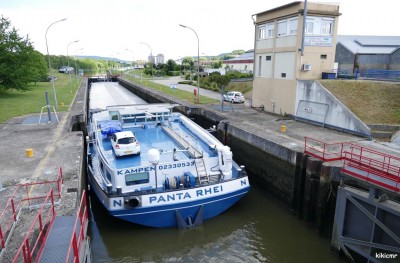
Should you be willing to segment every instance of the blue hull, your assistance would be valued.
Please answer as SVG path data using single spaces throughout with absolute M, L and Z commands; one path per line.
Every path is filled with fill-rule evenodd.
M 202 206 L 204 210 L 203 219 L 206 220 L 212 218 L 222 213 L 233 205 L 248 192 L 250 188 L 249 187 L 245 189 L 225 195 L 200 201 L 187 203 L 176 205 L 170 205 L 160 206 L 156 208 L 139 208 L 121 211 L 108 211 L 112 216 L 134 223 L 151 227 L 161 228 L 170 227 L 178 227 L 177 210 L 182 218 L 187 222 L 189 217 L 194 222 Z
M 201 200 L 171 205 L 162 205 L 155 207 L 144 208 L 140 207 L 114 211 L 109 210 L 104 204 L 104 199 L 108 199 L 108 195 L 99 187 L 89 170 L 88 176 L 91 189 L 102 204 L 106 211 L 112 216 L 126 221 L 145 226 L 158 228 L 179 227 L 183 227 L 179 224 L 179 220 L 177 217 L 177 213 L 183 219 L 185 223 L 189 224 L 189 217 L 192 223 L 195 221 L 200 212 L 201 221 L 213 218 L 228 209 L 243 197 L 250 190 L 250 186 L 241 189 L 227 194 Z

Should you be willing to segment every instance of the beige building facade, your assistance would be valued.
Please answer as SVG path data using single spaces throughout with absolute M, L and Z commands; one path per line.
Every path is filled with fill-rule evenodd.
M 274 113 L 295 115 L 297 106 L 296 95 L 299 81 L 321 79 L 322 73 L 329 73 L 333 71 L 334 65 L 338 19 L 340 15 L 338 5 L 312 3 L 308 2 L 306 7 L 307 11 L 303 39 L 303 25 L 305 9 L 305 3 L 298 1 L 256 14 L 255 15 L 255 33 L 253 83 L 252 104 L 255 108 L 263 106 L 265 110 Z

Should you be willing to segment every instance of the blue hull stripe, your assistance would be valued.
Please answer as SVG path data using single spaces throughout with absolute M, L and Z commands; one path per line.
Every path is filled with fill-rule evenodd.
M 234 192 L 234 194 L 232 195 L 228 195 L 225 197 L 221 198 L 221 197 L 217 198 L 216 199 L 211 201 L 208 198 L 207 202 L 200 202 L 202 201 L 196 202 L 190 202 L 194 204 L 190 205 L 185 205 L 185 204 L 170 206 L 162 206 L 167 208 L 162 209 L 156 209 L 152 208 L 150 209 L 144 208 L 140 208 L 129 210 L 124 210 L 126 211 L 130 211 L 135 210 L 139 212 L 135 213 L 123 214 L 118 213 L 119 211 L 115 212 L 113 211 L 109 211 L 110 213 L 111 214 L 118 217 L 134 215 L 149 214 L 153 213 L 166 212 L 173 210 L 174 212 L 176 209 L 181 210 L 179 209 L 184 209 L 196 207 L 203 205 L 207 206 L 206 205 L 217 202 L 220 202 L 224 200 L 230 199 L 237 196 L 241 196 L 247 193 L 249 189 L 245 189 L 245 190 L 238 192 Z M 141 210 L 150 210 L 152 211 L 140 212 L 138 211 Z

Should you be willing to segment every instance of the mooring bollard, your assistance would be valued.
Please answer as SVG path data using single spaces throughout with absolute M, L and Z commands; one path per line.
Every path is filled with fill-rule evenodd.
M 28 148 L 27 150 L 26 148 L 26 156 L 30 158 L 31 157 L 33 157 L 33 149 L 32 148 Z

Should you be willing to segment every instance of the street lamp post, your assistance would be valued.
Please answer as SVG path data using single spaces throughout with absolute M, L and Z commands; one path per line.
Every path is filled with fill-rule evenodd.
M 72 92 L 72 83 L 71 74 L 69 70 L 70 66 L 69 55 L 69 47 L 71 44 L 79 42 L 79 40 L 75 40 L 75 41 L 70 42 L 67 47 L 67 53 L 68 67 L 68 71 L 70 83 L 71 90 Z
M 151 59 L 150 63 L 151 61 L 151 77 L 153 80 L 153 64 L 152 59 L 153 61 L 152 49 L 150 45 L 146 43 L 142 42 L 140 43 L 143 44 L 149 47 L 151 52 L 150 55 Z
M 82 48 L 80 49 L 76 51 L 75 51 L 74 55 L 75 53 L 74 57 L 75 67 L 75 76 L 77 80 L 78 78 L 79 70 L 78 70 L 76 61 L 77 61 L 76 57 L 77 53 L 83 50 L 85 48 Z
M 131 66 L 133 70 L 133 79 L 135 79 L 135 75 L 134 60 L 134 55 L 133 51 L 129 49 L 124 49 L 132 53 L 132 61 Z
M 197 38 L 198 46 L 197 63 L 198 61 L 197 70 L 197 100 L 198 104 L 200 102 L 199 85 L 199 66 L 200 62 L 199 57 L 199 38 L 195 30 L 190 27 L 180 24 L 179 24 L 181 27 L 190 29 L 191 30 L 194 32 Z
M 49 54 L 48 44 L 47 39 L 47 33 L 50 27 L 55 24 L 59 22 L 61 22 L 67 20 L 67 18 L 66 18 L 56 21 L 49 25 L 46 31 L 45 35 L 46 45 L 47 53 L 49 64 L 49 68 L 51 76 L 51 79 L 53 90 L 55 102 L 55 106 L 57 109 L 57 99 L 55 87 L 53 75 L 53 72 L 51 66 L 51 62 Z

